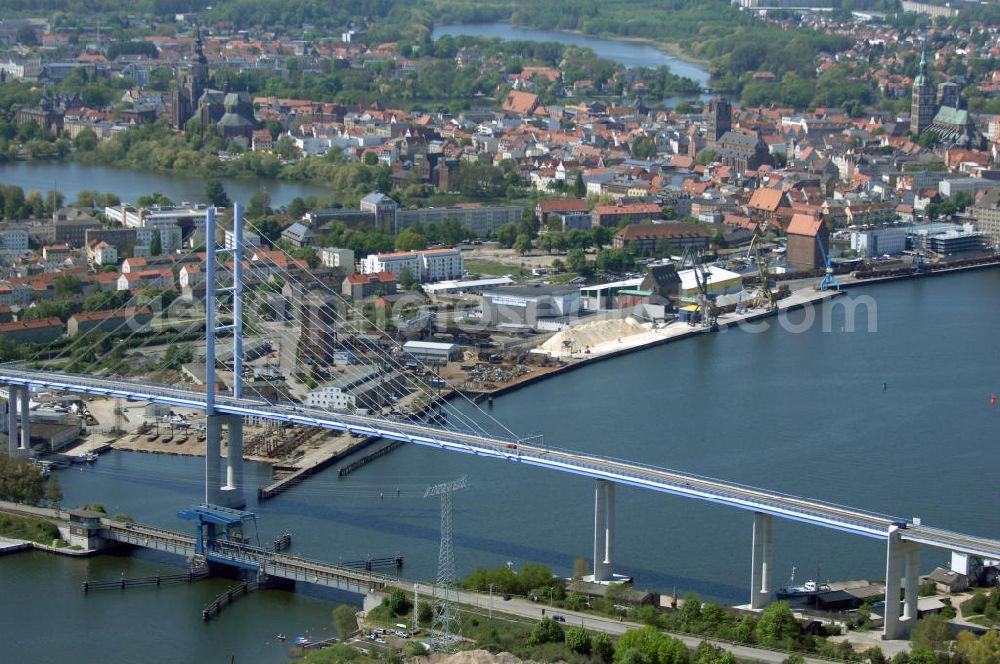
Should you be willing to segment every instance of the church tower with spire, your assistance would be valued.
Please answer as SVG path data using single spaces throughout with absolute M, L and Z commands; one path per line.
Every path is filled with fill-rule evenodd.
M 209 67 L 208 60 L 204 53 L 201 35 L 200 26 L 196 26 L 194 57 L 173 95 L 172 106 L 172 122 L 175 127 L 181 129 L 194 115 L 203 92 L 207 89 L 209 82 Z
M 932 123 L 936 112 L 936 105 L 935 90 L 927 74 L 926 52 L 922 52 L 919 73 L 913 82 L 910 121 L 910 129 L 915 139 L 920 136 Z

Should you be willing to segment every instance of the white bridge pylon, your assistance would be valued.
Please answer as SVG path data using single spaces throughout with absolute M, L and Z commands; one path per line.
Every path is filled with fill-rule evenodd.
M 206 212 L 205 236 L 206 242 L 206 288 L 205 299 L 206 321 L 205 383 L 206 391 L 206 436 L 205 503 L 240 508 L 246 504 L 243 483 L 243 416 L 216 412 L 216 337 L 219 332 L 231 332 L 233 363 L 232 398 L 242 398 L 243 356 L 242 340 L 244 283 L 243 276 L 244 241 L 242 209 L 239 203 L 234 203 L 232 247 L 217 248 L 216 208 L 210 206 Z M 221 295 L 228 296 L 232 309 L 232 323 L 220 327 L 217 323 Z M 219 257 L 229 257 L 232 261 L 232 278 L 229 284 L 220 281 Z M 227 451 L 225 474 L 221 474 L 221 441 L 223 424 L 227 430 Z

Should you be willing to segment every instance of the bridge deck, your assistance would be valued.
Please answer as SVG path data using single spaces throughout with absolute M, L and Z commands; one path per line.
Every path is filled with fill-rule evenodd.
M 264 572 L 269 575 L 364 594 L 372 590 L 383 590 L 387 585 L 400 584 L 397 580 L 390 577 L 328 563 L 267 551 L 257 547 L 227 543 L 219 543 L 208 553 L 209 560 Z M 106 539 L 189 557 L 195 554 L 195 537 L 167 530 L 139 524 L 105 520 L 103 533 Z
M 651 466 L 534 444 L 519 440 L 496 438 L 454 431 L 426 424 L 330 411 L 293 404 L 274 404 L 255 399 L 235 398 L 220 394 L 216 396 L 215 409 L 221 413 L 262 418 L 372 436 L 527 464 L 730 506 L 885 540 L 892 526 L 904 528 L 902 538 L 941 548 L 1000 559 L 1000 540 L 957 533 L 915 524 L 897 517 Z M 114 379 L 4 367 L 0 367 L 0 384 L 27 385 L 53 390 L 139 400 L 205 410 L 205 393 L 184 387 L 140 384 Z

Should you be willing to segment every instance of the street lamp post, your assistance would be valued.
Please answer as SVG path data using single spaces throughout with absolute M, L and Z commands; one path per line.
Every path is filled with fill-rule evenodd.
M 489 584 L 489 620 L 493 621 L 492 620 L 493 604 L 493 584 Z

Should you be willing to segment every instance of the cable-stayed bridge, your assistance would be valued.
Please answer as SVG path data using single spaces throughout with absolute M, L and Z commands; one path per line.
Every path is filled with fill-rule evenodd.
M 244 487 L 241 474 L 243 423 L 249 418 L 355 433 L 574 474 L 595 480 L 594 581 L 614 580 L 615 486 L 621 484 L 752 511 L 754 518 L 750 607 L 762 608 L 772 599 L 772 519 L 781 518 L 887 541 L 886 596 L 892 597 L 906 591 L 901 607 L 888 604 L 884 634 L 891 639 L 905 634 L 917 618 L 918 545 L 922 544 L 985 558 L 1000 559 L 1000 540 L 947 531 L 898 517 L 638 463 L 558 448 L 518 435 L 477 407 L 470 413 L 437 398 L 438 385 L 415 378 L 409 368 L 414 359 L 402 356 L 397 342 L 387 335 L 374 342 L 359 329 L 374 327 L 345 303 L 337 290 L 289 252 L 253 250 L 243 246 L 244 222 L 238 205 L 233 214 L 232 246 L 178 257 L 193 268 L 191 274 L 204 273 L 204 316 L 169 329 L 180 338 L 203 326 L 205 346 L 204 383 L 200 386 L 167 385 L 110 375 L 103 360 L 114 355 L 115 347 L 142 335 L 143 326 L 133 326 L 127 317 L 116 327 L 85 336 L 36 358 L 0 366 L 0 383 L 9 387 L 8 425 L 10 454 L 30 454 L 29 390 L 36 389 L 143 401 L 204 411 L 207 418 L 205 505 L 242 507 Z M 278 281 L 299 294 L 297 365 L 320 366 L 347 347 L 360 362 L 350 368 L 366 386 L 366 408 L 312 406 L 279 398 L 285 392 L 276 384 L 272 399 L 245 393 L 244 338 L 267 335 L 267 329 L 245 308 L 247 297 Z M 446 425 L 391 415 L 402 391 L 421 397 L 424 404 L 437 403 L 448 416 Z M 223 344 L 231 347 L 232 389 L 217 388 L 218 351 Z M 205 237 L 215 239 L 218 229 L 213 208 L 206 215 Z M 228 451 L 224 467 L 221 458 L 222 427 L 227 429 Z M 138 303 L 133 298 L 118 308 L 134 310 Z M 158 346 L 170 348 L 170 340 L 157 337 Z

